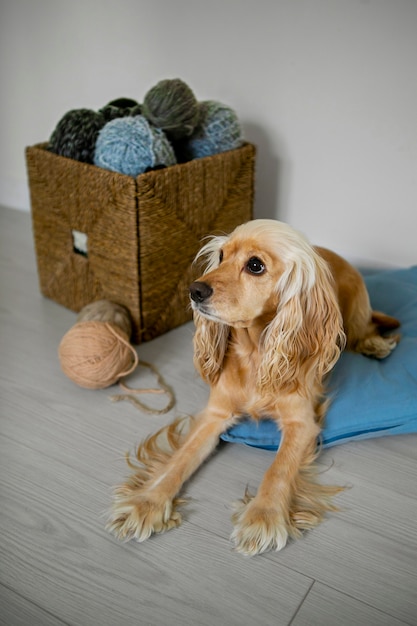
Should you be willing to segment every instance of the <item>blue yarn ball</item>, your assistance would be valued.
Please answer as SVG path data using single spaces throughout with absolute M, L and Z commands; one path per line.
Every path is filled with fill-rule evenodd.
M 240 147 L 243 143 L 243 138 L 241 126 L 237 115 L 233 109 L 226 105 L 215 101 L 204 101 L 199 103 L 200 115 L 199 124 L 191 136 L 177 146 L 181 160 L 188 160 L 205 157 L 220 153 Z
M 95 165 L 106 169 L 135 177 L 144 172 L 161 167 L 173 165 L 177 162 L 172 146 L 163 131 L 152 126 L 141 114 L 137 116 L 118 118 L 107 123 L 101 130 L 98 136 L 95 149 L 94 160 Z

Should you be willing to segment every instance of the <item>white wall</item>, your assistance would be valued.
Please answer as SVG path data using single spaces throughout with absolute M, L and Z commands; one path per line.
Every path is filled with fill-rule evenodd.
M 217 99 L 234 107 L 243 123 L 247 139 L 258 145 L 256 216 L 275 217 L 289 222 L 316 243 L 332 247 L 351 258 L 373 260 L 379 263 L 408 265 L 417 261 L 417 0 L 179 0 L 2 0 L 0 7 L 0 73 L 2 90 L 0 101 L 0 204 L 28 209 L 24 146 L 47 139 L 61 116 L 71 108 L 98 108 L 116 97 L 127 96 L 141 101 L 147 90 L 162 78 L 180 77 L 190 85 L 199 99 Z

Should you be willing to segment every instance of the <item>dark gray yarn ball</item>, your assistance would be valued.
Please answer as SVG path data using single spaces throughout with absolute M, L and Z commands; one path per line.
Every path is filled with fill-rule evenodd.
M 79 161 L 92 164 L 94 159 L 95 145 L 99 132 L 106 122 L 105 117 L 99 112 L 87 109 L 76 109 L 68 112 L 61 118 L 51 136 L 49 142 L 48 149 L 55 154 Z
M 104 115 L 106 122 L 110 121 L 113 119 L 129 116 L 133 116 L 141 114 L 142 108 L 140 104 L 135 100 L 128 98 L 122 98 L 124 97 L 113 100 L 99 110 L 100 113 Z
M 191 135 L 199 120 L 199 106 L 196 98 L 193 92 L 187 84 L 179 79 L 166 79 L 159 82 L 146 93 L 142 108 L 142 114 L 155 126 L 163 130 L 171 140 L 174 140 Z

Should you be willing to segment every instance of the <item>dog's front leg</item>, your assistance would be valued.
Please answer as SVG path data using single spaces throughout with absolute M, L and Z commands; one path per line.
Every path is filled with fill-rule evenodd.
M 237 505 L 233 520 L 235 527 L 231 537 L 237 551 L 250 556 L 272 549 L 281 550 L 286 544 L 291 527 L 290 516 L 293 499 L 297 497 L 296 486 L 300 469 L 312 462 L 317 437 L 320 431 L 315 421 L 315 415 L 311 402 L 294 394 L 279 402 L 276 408 L 276 419 L 281 429 L 281 445 L 272 464 L 266 472 L 256 495 L 252 497 L 247 493 L 244 499 Z
M 122 540 L 134 538 L 139 541 L 145 541 L 152 533 L 159 533 L 177 526 L 181 523 L 181 514 L 175 509 L 181 501 L 176 498 L 184 483 L 211 453 L 218 443 L 220 434 L 226 430 L 232 423 L 224 413 L 216 410 L 210 406 L 191 422 L 191 426 L 186 436 L 181 433 L 181 420 L 163 428 L 157 433 L 143 442 L 138 448 L 137 457 L 140 464 L 125 484 L 115 490 L 113 507 L 107 528 Z

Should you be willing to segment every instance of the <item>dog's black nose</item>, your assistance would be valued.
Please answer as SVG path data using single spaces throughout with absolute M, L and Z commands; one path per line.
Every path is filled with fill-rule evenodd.
M 191 284 L 189 289 L 190 291 L 190 296 L 193 301 L 197 303 L 201 303 L 210 297 L 213 292 L 213 290 L 208 284 L 203 282 L 196 281 Z

